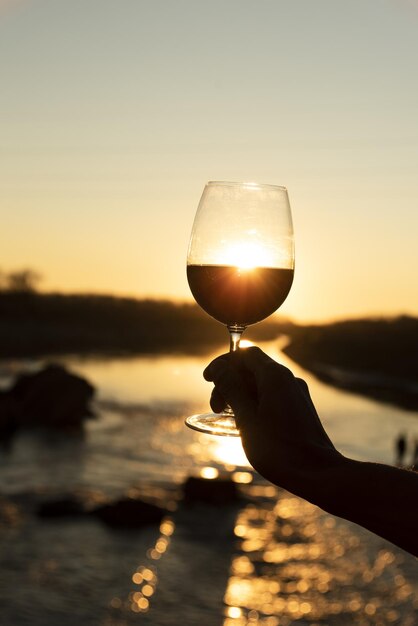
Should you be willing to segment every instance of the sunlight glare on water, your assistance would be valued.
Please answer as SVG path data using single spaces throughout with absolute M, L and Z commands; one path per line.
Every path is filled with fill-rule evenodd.
M 213 441 L 210 446 L 214 460 L 215 460 L 227 466 L 244 467 L 250 467 L 241 443 L 240 438 L 224 437 L 213 437 Z

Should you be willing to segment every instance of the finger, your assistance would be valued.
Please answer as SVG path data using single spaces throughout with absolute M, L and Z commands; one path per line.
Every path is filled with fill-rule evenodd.
M 214 382 L 215 378 L 220 376 L 225 370 L 227 366 L 229 354 L 223 354 L 212 361 L 205 369 L 203 373 L 203 377 L 210 382 Z
M 212 409 L 215 413 L 219 413 L 223 411 L 226 407 L 227 403 L 225 399 L 216 387 L 213 388 L 210 400 L 210 405 Z
M 239 416 L 247 416 L 249 413 L 254 412 L 255 400 L 253 389 L 254 385 L 249 385 L 248 376 L 248 372 L 243 372 L 242 368 L 237 366 L 232 362 L 231 355 L 227 354 L 217 358 L 211 362 L 204 372 L 205 379 L 214 382 L 215 386 L 215 407 L 219 409 L 222 403 L 220 399 L 221 398 L 234 409 L 239 420 Z

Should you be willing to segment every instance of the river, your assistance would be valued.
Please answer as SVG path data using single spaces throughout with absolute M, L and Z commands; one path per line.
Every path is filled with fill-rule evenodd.
M 193 626 L 199 622 L 207 626 L 288 626 L 292 624 L 360 624 L 413 626 L 417 619 L 418 578 L 413 558 L 365 531 L 330 516 L 264 482 L 250 469 L 238 439 L 206 436 L 187 429 L 183 424 L 186 414 L 207 410 L 211 386 L 201 378 L 203 369 L 214 355 L 204 357 L 171 355 L 103 358 L 72 356 L 55 359 L 86 378 L 96 387 L 95 418 L 88 422 L 84 437 L 19 433 L 10 449 L 0 453 L 0 491 L 16 505 L 16 523 L 0 528 L 0 599 L 4 626 L 68 626 L 122 626 L 139 623 L 155 626 Z M 217 510 L 207 507 L 190 510 L 180 507 L 157 529 L 151 527 L 136 533 L 115 533 L 89 520 L 40 521 L 19 504 L 43 494 L 58 494 L 79 490 L 114 497 L 132 490 L 143 495 L 167 497 L 191 474 L 209 478 L 225 472 L 241 485 L 248 499 L 241 506 Z M 266 352 L 305 379 L 325 427 L 338 449 L 352 458 L 389 463 L 394 462 L 394 441 L 401 431 L 407 435 L 410 446 L 418 435 L 418 415 L 327 386 L 297 366 L 280 351 L 280 340 L 259 344 Z M 0 365 L 4 388 L 19 371 L 36 369 L 43 361 L 7 361 Z

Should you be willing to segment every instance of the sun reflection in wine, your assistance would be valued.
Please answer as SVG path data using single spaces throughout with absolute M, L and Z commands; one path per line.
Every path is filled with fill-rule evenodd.
M 260 245 L 256 242 L 249 241 L 243 242 L 242 241 L 234 244 L 230 244 L 227 249 L 222 249 L 220 253 L 221 264 L 224 265 L 234 266 L 244 270 L 251 270 L 257 267 L 275 267 L 275 260 L 272 256 L 268 247 Z

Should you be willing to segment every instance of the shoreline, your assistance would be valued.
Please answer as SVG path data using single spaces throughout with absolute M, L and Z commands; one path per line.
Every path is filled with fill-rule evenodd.
M 412 412 L 418 412 L 418 385 L 406 379 L 399 379 L 375 372 L 364 372 L 340 368 L 332 365 L 298 359 L 292 352 L 291 348 L 286 347 L 282 351 L 293 360 L 321 381 L 342 390 L 353 393 Z
M 289 333 L 289 342 L 283 349 L 284 353 L 322 381 L 349 392 L 357 393 L 372 399 L 396 406 L 408 411 L 418 411 L 418 319 L 406 316 L 392 319 L 371 319 L 348 321 L 319 326 L 295 327 L 293 332 Z

